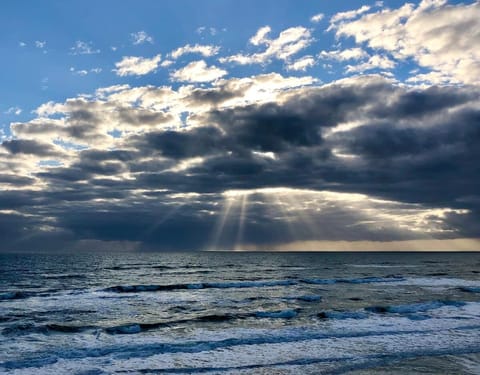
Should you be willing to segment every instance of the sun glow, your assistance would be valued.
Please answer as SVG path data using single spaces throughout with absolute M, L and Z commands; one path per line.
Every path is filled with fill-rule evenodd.
M 394 233 L 400 238 L 408 239 L 414 232 L 426 240 L 432 240 L 438 235 L 455 231 L 446 224 L 446 217 L 451 214 L 463 215 L 468 213 L 468 210 L 461 210 L 445 207 L 424 207 L 420 205 L 376 198 L 363 194 L 278 187 L 223 191 L 222 208 L 213 232 L 210 249 L 226 246 L 224 242 L 225 238 L 235 238 L 235 242 L 227 246 L 236 250 L 251 248 L 247 234 L 252 228 L 269 222 L 277 224 L 276 228 L 284 228 L 283 238 L 289 243 L 298 243 L 308 241 L 331 241 L 343 236 L 346 232 L 373 233 L 380 234 L 385 232 Z

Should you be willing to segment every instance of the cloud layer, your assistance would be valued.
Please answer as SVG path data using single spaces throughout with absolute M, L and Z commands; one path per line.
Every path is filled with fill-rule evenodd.
M 473 88 L 432 87 L 427 89 L 407 88 L 375 75 L 342 80 L 324 85 L 311 85 L 312 80 L 303 83 L 274 74 L 253 77 L 249 80 L 225 79 L 208 88 L 132 87 L 122 86 L 105 89 L 90 98 L 73 98 L 62 104 L 51 104 L 38 110 L 41 116 L 29 122 L 11 125 L 16 138 L 2 144 L 0 152 L 3 173 L 0 180 L 4 188 L 0 196 L 0 225 L 4 240 L 12 247 L 28 247 L 42 239 L 51 246 L 61 246 L 72 241 L 124 241 L 151 248 L 175 249 L 228 248 L 257 245 L 266 246 L 299 241 L 326 240 L 392 240 L 471 237 L 478 235 L 480 176 L 478 172 L 480 112 L 478 91 Z M 248 94 L 260 88 L 270 92 L 263 98 Z
M 22 109 L 10 106 L 3 114 L 16 116 L 0 146 L 0 238 L 3 250 L 35 249 L 40 245 L 50 249 L 112 247 L 170 250 L 282 248 L 346 243 L 437 244 L 443 239 L 461 249 L 478 244 L 480 211 L 480 106 L 479 3 L 451 5 L 442 0 L 425 0 L 416 5 L 408 4 L 390 9 L 380 3 L 327 16 L 321 12 L 306 19 L 308 26 L 287 26 L 281 31 L 265 25 L 250 35 L 245 51 L 233 51 L 215 43 L 188 43 L 162 52 L 145 56 L 118 56 L 112 74 L 120 83 L 57 102 L 49 101 L 36 108 L 30 120 L 20 121 Z M 155 47 L 153 37 L 143 31 L 130 33 L 131 48 Z M 314 48 L 321 23 L 338 41 L 332 48 Z M 341 76 L 324 83 L 311 72 L 318 68 L 330 69 L 335 64 L 341 64 Z M 70 50 L 71 55 L 91 55 L 101 53 L 92 42 L 77 42 Z M 71 77 L 103 72 L 100 68 L 71 68 Z M 413 61 L 417 68 L 395 77 L 396 68 Z M 217 37 L 217 30 L 204 27 L 199 33 Z M 36 47 L 44 49 L 47 42 L 37 42 Z M 125 79 L 134 77 L 136 85 Z

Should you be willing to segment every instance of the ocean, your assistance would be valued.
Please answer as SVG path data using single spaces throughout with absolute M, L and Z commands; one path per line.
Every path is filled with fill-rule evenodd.
M 294 253 L 240 252 L 142 253 L 88 253 L 61 254 L 0 254 L 0 374 L 13 374 L 280 374 L 480 374 L 480 253 Z

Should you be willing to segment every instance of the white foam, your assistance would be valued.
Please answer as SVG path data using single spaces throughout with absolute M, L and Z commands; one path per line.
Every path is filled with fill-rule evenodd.
M 439 290 L 447 288 L 464 287 L 480 287 L 480 281 L 476 280 L 471 280 L 456 278 L 427 277 L 415 277 L 411 278 L 407 278 L 406 280 L 396 282 L 397 285 L 419 286 L 423 288 L 430 289 L 437 289 Z
M 43 366 L 34 369 L 36 374 L 72 373 L 100 368 L 109 373 L 122 370 L 135 372 L 140 369 L 208 368 L 231 368 L 231 374 L 262 372 L 256 367 L 245 368 L 241 366 L 265 366 L 272 369 L 272 364 L 302 360 L 320 361 L 307 366 L 318 371 L 339 368 L 347 364 L 352 366 L 373 363 L 378 355 L 391 354 L 392 360 L 417 355 L 456 355 L 480 351 L 480 303 L 472 303 L 461 306 L 445 306 L 429 311 L 430 320 L 413 321 L 404 316 L 372 314 L 361 320 L 337 320 L 317 321 L 308 327 L 282 328 L 271 330 L 248 328 L 231 328 L 220 330 L 194 329 L 190 331 L 165 330 L 129 336 L 115 335 L 79 335 L 85 341 L 77 340 L 66 345 L 58 342 L 57 352 L 52 347 L 52 353 L 64 352 L 64 356 L 54 363 L 45 360 Z M 286 373 L 302 373 L 302 365 L 293 362 L 279 367 Z M 32 368 L 21 368 L 10 371 L 13 374 L 32 374 Z M 222 345 L 222 340 L 237 339 L 236 345 L 228 344 Z M 68 358 L 74 349 L 77 354 Z M 331 362 L 321 362 L 321 360 L 335 360 Z M 194 344 L 198 340 L 205 344 Z M 158 346 L 161 342 L 167 346 Z
M 397 265 L 393 264 L 389 265 L 385 264 L 346 264 L 346 266 L 357 268 L 416 268 L 420 266 L 418 265 Z

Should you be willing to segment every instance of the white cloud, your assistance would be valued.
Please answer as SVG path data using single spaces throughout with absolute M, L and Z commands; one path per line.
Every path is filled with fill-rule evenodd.
M 159 65 L 161 59 L 161 55 L 159 54 L 151 58 L 147 58 L 131 56 L 124 56 L 120 62 L 115 63 L 116 69 L 114 69 L 117 75 L 121 76 L 138 75 L 144 75 L 149 73 L 155 70 Z
M 20 41 L 19 44 L 20 47 L 25 47 L 27 44 L 24 42 Z
M 48 89 L 48 85 L 49 79 L 48 77 L 44 77 L 41 81 L 42 85 L 41 88 L 42 90 L 46 90 Z
M 324 14 L 322 13 L 318 13 L 320 14 L 317 14 L 311 17 L 310 20 L 311 22 L 316 23 L 320 22 L 324 17 Z
M 211 36 L 215 36 L 218 32 L 218 31 L 215 27 L 211 27 L 201 26 L 196 29 L 196 33 L 200 35 L 206 34 L 207 33 L 211 35 Z
M 315 61 L 313 57 L 311 56 L 305 56 L 299 59 L 298 59 L 287 65 L 287 69 L 289 70 L 300 71 L 306 71 L 306 69 L 315 65 Z
M 395 58 L 400 60 L 413 59 L 421 67 L 430 69 L 437 74 L 430 75 L 437 83 L 439 78 L 452 77 L 451 83 L 458 82 L 470 84 L 480 84 L 480 49 L 478 45 L 480 30 L 480 2 L 475 2 L 469 5 L 461 4 L 453 5 L 447 4 L 445 0 L 424 0 L 417 6 L 407 4 L 395 9 L 385 9 L 363 15 L 360 19 L 349 22 L 343 22 L 333 27 L 336 31 L 336 37 L 353 37 L 357 43 L 364 43 L 372 48 L 389 52 Z
M 310 45 L 313 40 L 310 30 L 304 27 L 292 27 L 282 31 L 276 39 L 268 39 L 267 36 L 271 30 L 269 26 L 266 26 L 259 29 L 255 35 L 250 39 L 250 43 L 256 45 L 266 45 L 267 47 L 265 51 L 249 55 L 241 54 L 237 54 L 219 59 L 221 63 L 231 62 L 243 65 L 257 63 L 262 64 L 270 61 L 270 59 L 274 58 L 285 61 L 290 59 L 293 56 Z
M 37 41 L 39 40 L 35 41 L 35 47 L 41 49 L 45 48 L 46 44 L 46 41 Z
M 70 48 L 72 56 L 73 55 L 83 55 L 96 54 L 100 53 L 100 49 L 94 49 L 91 42 L 77 41 L 76 41 L 74 46 Z
M 72 73 L 77 75 L 84 76 L 88 74 L 88 71 L 83 69 L 84 70 L 72 70 L 71 68 Z
M 153 44 L 155 42 L 154 41 L 153 37 L 148 34 L 144 31 L 139 31 L 130 34 L 133 44 L 136 45 L 147 43 Z
M 70 67 L 70 72 L 75 75 L 85 76 L 91 73 L 100 74 L 98 73 L 102 72 L 102 69 L 97 67 L 98 68 L 93 68 L 89 70 L 84 69 L 78 70 L 73 67 Z
M 162 67 L 166 68 L 172 65 L 173 63 L 174 65 L 174 61 L 170 60 L 167 59 L 167 60 L 162 61 L 160 65 Z
M 331 17 L 330 21 L 331 23 L 335 23 L 341 21 L 352 19 L 370 10 L 371 8 L 370 6 L 364 5 L 358 9 L 344 12 L 340 12 Z
M 387 57 L 379 55 L 372 55 L 366 62 L 356 65 L 347 65 L 346 70 L 347 73 L 357 73 L 366 71 L 374 69 L 382 69 L 386 70 L 391 69 L 395 67 L 395 62 Z
M 10 115 L 20 115 L 22 113 L 22 109 L 20 107 L 16 106 L 15 107 L 11 107 L 7 109 L 4 113 Z
M 204 57 L 208 57 L 216 55 L 220 51 L 220 47 L 212 45 L 201 45 L 197 44 L 193 45 L 188 44 L 184 46 L 179 48 L 178 48 L 170 53 L 170 55 L 174 60 L 186 54 L 197 53 L 203 55 Z
M 268 43 L 269 40 L 265 37 L 271 32 L 271 28 L 269 26 L 265 26 L 261 28 L 260 28 L 254 36 L 250 38 L 249 43 L 254 45 L 257 46 Z
M 321 51 L 318 57 L 320 58 L 337 60 L 338 61 L 352 60 L 356 60 L 368 57 L 368 55 L 365 51 L 360 48 L 349 48 L 351 49 L 339 50 L 325 51 Z
M 462 83 L 457 80 L 450 75 L 447 75 L 440 72 L 433 71 L 433 72 L 418 74 L 411 76 L 405 81 L 412 84 L 429 85 L 433 84 L 436 85 L 457 84 Z
M 228 72 L 215 66 L 208 66 L 204 60 L 200 60 L 198 61 L 193 61 L 186 66 L 172 73 L 171 76 L 172 79 L 177 81 L 198 82 L 208 82 L 216 80 L 226 75 Z

